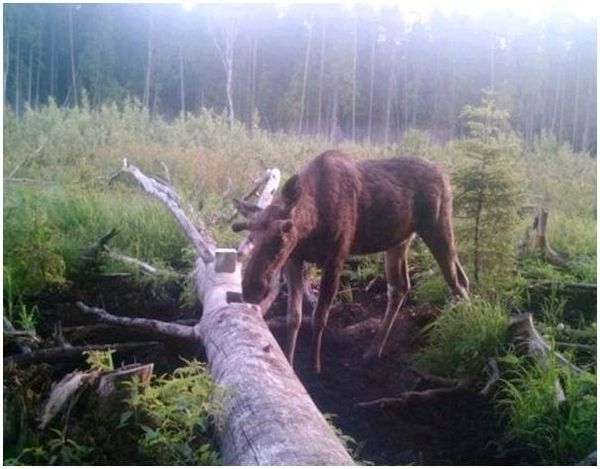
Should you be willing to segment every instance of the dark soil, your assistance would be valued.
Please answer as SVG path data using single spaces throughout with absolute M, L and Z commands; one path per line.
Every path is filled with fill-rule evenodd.
M 470 391 L 438 399 L 429 404 L 399 409 L 363 408 L 356 404 L 384 397 L 395 397 L 404 392 L 426 388 L 411 367 L 411 356 L 423 342 L 423 336 L 418 332 L 439 313 L 432 308 L 418 308 L 410 303 L 403 308 L 395 324 L 383 357 L 379 359 L 363 360 L 362 355 L 372 341 L 373 333 L 367 329 L 365 334 L 352 337 L 352 342 L 336 339 L 333 330 L 375 317 L 380 318 L 385 310 L 385 295 L 380 292 L 364 296 L 356 304 L 338 304 L 332 309 L 328 326 L 331 331 L 325 338 L 323 356 L 323 370 L 319 377 L 311 369 L 310 343 L 311 333 L 309 326 L 300 330 L 295 370 L 322 413 L 334 415 L 333 422 L 344 434 L 353 438 L 356 443 L 354 457 L 362 461 L 382 465 L 426 464 L 431 465 L 476 465 L 515 464 L 516 453 L 510 456 L 501 454 L 497 442 L 501 431 L 489 401 Z M 285 330 L 276 330 L 275 335 L 284 348 Z
M 501 433 L 488 401 L 471 392 L 435 400 L 429 404 L 399 409 L 363 408 L 356 404 L 384 397 L 394 397 L 405 391 L 422 389 L 424 384 L 410 368 L 411 356 L 424 341 L 419 330 L 438 314 L 434 308 L 418 307 L 410 303 L 403 308 L 390 337 L 384 358 L 365 361 L 362 356 L 373 339 L 374 327 L 368 327 L 346 340 L 336 332 L 345 327 L 383 316 L 386 300 L 385 285 L 375 284 L 368 294 L 359 289 L 354 295 L 355 303 L 338 304 L 332 309 L 323 349 L 323 370 L 320 377 L 312 372 L 309 348 L 311 331 L 308 326 L 301 328 L 296 358 L 296 372 L 321 411 L 332 416 L 332 421 L 343 433 L 355 440 L 354 456 L 362 461 L 382 465 L 428 464 L 432 465 L 515 464 L 521 460 L 515 455 L 500 454 L 496 441 Z M 160 318 L 165 321 L 197 317 L 198 306 L 182 308 L 177 304 L 179 293 L 176 288 L 160 292 L 130 288 L 120 279 L 109 279 L 90 287 L 61 295 L 51 295 L 37 300 L 42 316 L 41 333 L 49 337 L 57 320 L 65 328 L 94 323 L 74 306 L 75 301 L 81 300 L 91 305 L 100 306 L 114 314 Z M 165 373 L 182 364 L 181 358 L 197 356 L 198 351 L 180 341 L 167 339 L 163 341 L 164 346 L 143 350 L 133 355 L 116 354 L 115 364 L 138 362 L 155 362 L 155 372 Z M 111 343 L 123 341 L 156 340 L 156 336 L 150 336 L 128 329 L 109 328 L 72 340 L 73 345 Z M 86 365 L 82 362 L 68 362 L 55 366 L 55 377 L 77 368 Z M 270 312 L 269 317 L 285 315 L 284 299 L 280 298 Z M 285 329 L 272 331 L 284 349 Z

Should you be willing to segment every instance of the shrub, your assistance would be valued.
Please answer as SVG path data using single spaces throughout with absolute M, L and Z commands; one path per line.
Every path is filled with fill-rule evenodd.
M 454 378 L 474 378 L 482 375 L 488 358 L 499 356 L 506 347 L 508 320 L 508 315 L 502 306 L 475 298 L 470 302 L 462 302 L 446 307 L 440 317 L 427 327 L 429 340 L 426 346 L 418 352 L 415 358 L 417 365 L 429 372 L 437 375 Z

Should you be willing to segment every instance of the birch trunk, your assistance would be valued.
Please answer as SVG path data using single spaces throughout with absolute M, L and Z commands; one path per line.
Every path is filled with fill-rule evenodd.
M 324 70 L 325 56 L 325 47 L 326 33 L 325 20 L 322 20 L 321 42 L 320 59 L 319 79 L 318 86 L 317 111 L 317 132 L 320 136 L 322 130 L 321 126 L 322 114 L 322 107 L 323 85 Z
M 373 111 L 374 89 L 374 81 L 375 59 L 376 49 L 377 35 L 373 40 L 371 52 L 370 75 L 370 83 L 369 100 L 368 123 L 367 136 L 369 144 L 371 143 L 372 133 L 372 119 Z
M 72 8 L 69 8 L 69 13 L 68 17 L 69 21 L 69 36 L 70 52 L 71 74 L 72 82 L 73 98 L 75 107 L 79 106 L 78 105 L 78 96 L 76 79 L 75 56 L 74 47 L 73 16 L 73 12 Z
M 297 129 L 299 135 L 302 133 L 302 129 L 304 116 L 306 93 L 307 82 L 310 59 L 312 39 L 312 23 L 309 23 L 308 28 L 308 40 L 305 53 L 302 88 L 300 106 L 300 110 Z
M 150 88 L 152 72 L 152 59 L 153 45 L 152 41 L 153 37 L 153 25 L 154 23 L 152 14 L 150 12 L 149 21 L 149 26 L 147 46 L 147 60 L 146 75 L 144 92 L 143 99 L 143 104 L 145 108 L 149 108 L 150 98 Z

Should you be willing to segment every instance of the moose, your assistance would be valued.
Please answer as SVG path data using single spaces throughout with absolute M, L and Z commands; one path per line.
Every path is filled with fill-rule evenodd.
M 318 298 L 312 319 L 313 334 L 312 343 L 313 368 L 318 374 L 321 370 L 321 344 L 331 305 L 336 294 L 344 261 L 351 254 L 369 254 L 384 251 L 388 301 L 384 317 L 368 355 L 381 356 L 391 329 L 410 288 L 407 255 L 411 242 L 418 233 L 436 260 L 453 295 L 468 299 L 469 282 L 457 256 L 452 225 L 452 197 L 449 179 L 437 165 L 419 158 L 409 157 L 355 162 L 339 151 L 330 150 L 316 157 L 285 183 L 279 196 L 251 220 L 237 225 L 234 230 L 249 229 L 246 249 L 251 249 L 242 279 L 242 293 L 244 301 L 263 305 L 269 296 L 274 279 L 283 268 L 288 290 L 287 319 L 287 357 L 292 366 L 302 316 L 303 262 L 315 263 L 323 269 Z

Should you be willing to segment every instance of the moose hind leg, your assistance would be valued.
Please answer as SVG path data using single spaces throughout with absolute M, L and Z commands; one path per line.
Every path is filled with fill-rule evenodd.
M 433 255 L 440 267 L 443 275 L 453 295 L 464 299 L 468 299 L 468 280 L 459 261 L 454 244 L 454 240 L 452 228 L 450 220 L 446 217 L 441 217 L 441 219 L 431 227 L 419 231 L 419 234 Z
M 385 315 L 375 338 L 374 342 L 364 355 L 364 358 L 369 358 L 375 355 L 380 358 L 389 337 L 390 332 L 394 324 L 398 314 L 407 296 L 410 286 L 410 280 L 408 271 L 407 256 L 408 250 L 413 239 L 413 235 L 403 243 L 385 252 L 385 269 L 387 284 L 387 292 L 388 300 Z
M 287 355 L 289 363 L 293 367 L 297 338 L 301 323 L 302 315 L 303 281 L 303 274 L 302 263 L 291 260 L 285 265 L 285 273 L 288 293 L 287 306 Z

